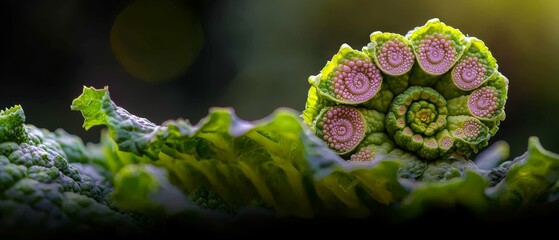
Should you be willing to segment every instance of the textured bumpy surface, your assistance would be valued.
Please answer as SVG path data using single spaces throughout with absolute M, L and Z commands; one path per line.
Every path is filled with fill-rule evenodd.
M 32 228 L 37 231 L 46 230 L 57 230 L 79 226 L 88 227 L 109 227 L 115 224 L 123 227 L 133 225 L 133 219 L 111 207 L 109 195 L 113 188 L 105 177 L 107 173 L 89 162 L 95 155 L 87 150 L 79 138 L 68 134 L 62 130 L 52 132 L 29 125 L 25 125 L 25 116 L 23 110 L 20 106 L 15 106 L 0 112 L 0 230 L 7 228 L 17 229 L 22 228 Z
M 396 147 L 415 154 L 424 160 L 435 160 L 454 155 L 470 156 L 488 145 L 488 139 L 497 132 L 500 121 L 505 119 L 505 106 L 508 88 L 508 79 L 499 73 L 496 61 L 482 40 L 472 37 L 468 37 L 458 30 L 443 23 L 437 19 L 431 19 L 423 26 L 415 28 L 404 36 L 394 33 L 373 32 L 369 44 L 359 51 L 344 44 L 318 75 L 309 77 L 310 88 L 305 110 L 302 116 L 306 124 L 333 150 L 348 160 L 371 161 L 380 146 L 375 144 L 363 145 L 368 136 L 381 137 L 392 143 L 387 149 L 385 140 L 383 152 Z

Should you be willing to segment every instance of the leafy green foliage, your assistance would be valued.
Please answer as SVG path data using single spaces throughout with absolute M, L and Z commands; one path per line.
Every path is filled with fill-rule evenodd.
M 259 198 L 281 215 L 309 216 L 330 212 L 341 213 L 343 208 L 348 215 L 365 215 L 370 212 L 367 206 L 370 202 L 363 199 L 361 195 L 368 195 L 367 199 L 375 199 L 384 204 L 394 202 L 399 194 L 396 173 L 398 165 L 396 160 L 379 163 L 377 167 L 354 164 L 349 164 L 331 151 L 302 125 L 295 112 L 285 109 L 278 110 L 268 118 L 252 124 L 239 119 L 228 109 L 212 109 L 211 113 L 197 125 L 194 126 L 183 120 L 165 122 L 163 126 L 157 126 L 147 120 L 131 115 L 111 102 L 107 91 L 84 88 L 84 94 L 74 102 L 73 109 L 82 109 L 89 112 L 87 116 L 97 116 L 96 122 L 100 119 L 107 119 L 105 123 L 109 126 L 109 133 L 118 145 L 120 150 L 126 149 L 139 156 L 145 155 L 155 160 L 153 164 L 167 168 L 174 183 L 186 192 L 193 192 L 201 185 L 206 186 L 224 199 L 236 205 L 247 205 Z M 83 109 L 81 104 L 88 104 L 98 102 L 99 109 Z M 316 174 L 331 175 L 319 180 L 315 179 Z M 90 91 L 104 91 L 105 95 L 89 94 Z M 142 146 L 142 148 L 120 148 L 124 145 L 129 146 Z M 119 136 L 133 136 L 135 138 L 119 138 Z M 84 126 L 89 124 L 87 118 Z M 353 173 L 348 175 L 347 169 Z M 307 161 L 308 157 L 314 161 Z
M 436 182 L 428 184 L 418 184 L 402 201 L 402 206 L 399 210 L 400 214 L 406 217 L 416 216 L 429 209 L 434 207 L 446 209 L 451 209 L 458 206 L 464 206 L 474 211 L 482 212 L 488 208 L 489 202 L 487 197 L 484 192 L 488 182 L 480 175 L 475 172 L 467 170 L 463 172 L 459 172 L 454 169 L 450 169 L 455 171 L 450 175 L 454 174 L 459 176 L 453 176 L 446 181 Z
M 509 206 L 515 207 L 528 206 L 543 201 L 548 198 L 550 191 L 559 180 L 559 155 L 545 150 L 541 145 L 537 138 L 533 137 L 529 139 L 528 152 L 524 155 L 515 160 L 509 165 L 501 166 L 509 169 L 503 182 L 502 180 L 495 188 L 492 197 L 496 198 L 499 203 Z
M 111 195 L 117 205 L 123 209 L 127 210 L 143 212 L 150 215 L 165 214 L 175 214 L 195 207 L 180 190 L 168 182 L 166 171 L 163 169 L 159 169 L 151 165 L 143 165 L 131 164 L 122 168 L 114 177 L 115 190 Z
M 504 162 L 492 169 L 509 154 L 500 142 L 479 155 L 484 168 L 480 168 L 473 162 L 458 155 L 432 162 L 421 161 L 417 156 L 394 147 L 386 135 L 371 135 L 364 140 L 364 144 L 377 143 L 373 161 L 346 161 L 334 152 L 299 119 L 297 113 L 287 109 L 279 109 L 267 118 L 253 122 L 244 121 L 235 116 L 231 109 L 213 108 L 208 116 L 195 125 L 183 120 L 170 120 L 158 126 L 143 118 L 132 115 L 112 102 L 107 89 L 99 90 L 87 87 L 71 108 L 87 112 L 86 116 L 97 116 L 92 122 L 103 122 L 109 129 L 108 134 L 115 142 L 107 145 L 107 159 L 117 159 L 116 170 L 117 176 L 123 172 L 136 174 L 140 180 L 125 187 L 132 194 L 122 194 L 122 201 L 127 201 L 126 197 L 161 184 L 153 184 L 155 177 L 153 171 L 139 170 L 135 164 L 152 165 L 166 169 L 168 173 L 167 182 L 191 197 L 192 201 L 204 207 L 228 212 L 228 206 L 250 206 L 255 200 L 263 202 L 281 216 L 311 217 L 332 215 L 341 216 L 363 217 L 395 211 L 405 217 L 416 216 L 433 207 L 450 208 L 460 206 L 482 213 L 491 209 L 504 209 L 528 206 L 550 199 L 550 195 L 559 175 L 559 160 L 554 154 L 544 151 L 535 138 L 530 139 L 528 152 L 518 160 Z M 148 194 L 128 199 L 143 199 L 135 201 L 155 202 Z M 98 110 L 80 106 L 97 101 Z M 103 92 L 103 94 L 91 94 L 90 91 Z M 514 196 L 522 196 L 523 202 Z M 146 209 L 141 206 L 129 208 Z M 140 177 L 147 172 L 150 176 Z M 135 136 L 126 138 L 120 136 Z

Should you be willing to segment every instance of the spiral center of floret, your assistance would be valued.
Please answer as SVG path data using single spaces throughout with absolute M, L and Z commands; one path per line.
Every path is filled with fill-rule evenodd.
M 488 107 L 489 107 L 490 103 L 491 103 L 489 99 L 488 98 L 484 96 L 485 97 L 483 97 L 478 100 L 476 105 L 478 108 L 485 109 Z
M 419 62 L 423 69 L 434 74 L 441 74 L 449 70 L 452 66 L 455 60 L 456 60 L 457 52 L 452 41 L 449 36 L 444 36 L 441 34 L 434 34 L 436 35 L 427 36 L 419 41 L 419 45 L 418 52 Z
M 352 134 L 353 130 L 350 122 L 346 119 L 340 119 L 340 121 L 332 125 L 334 134 L 333 138 L 339 141 L 347 141 Z
M 389 62 L 392 66 L 396 66 L 400 65 L 403 61 L 402 55 L 400 51 L 398 50 L 394 50 L 389 52 Z
M 393 75 L 399 75 L 404 73 L 410 70 L 413 65 L 414 61 L 414 56 L 412 51 L 410 47 L 404 43 L 397 39 L 393 39 L 384 43 L 377 54 L 377 58 L 379 62 L 380 67 L 386 72 Z
M 435 105 L 427 100 L 420 100 L 412 103 L 407 114 L 407 121 L 410 125 L 414 132 L 424 134 L 429 136 L 431 135 L 440 128 L 437 123 L 433 123 L 436 119 L 438 115 L 438 112 Z M 440 127 L 444 127 L 444 123 Z
M 347 85 L 347 89 L 348 88 L 350 93 L 358 95 L 366 94 L 370 87 L 369 84 L 370 84 L 369 80 L 367 76 L 361 72 L 356 73 L 356 74 L 352 73 L 353 76 L 346 81 Z
M 432 116 L 433 115 L 434 115 L 430 110 L 426 109 L 422 109 L 417 114 L 418 119 L 420 119 L 423 123 L 427 123 L 431 122 Z
M 468 100 L 468 107 L 471 113 L 475 116 L 485 118 L 491 118 L 495 112 L 498 108 L 498 95 L 496 90 L 492 87 L 484 87 L 473 92 L 470 96 Z
M 463 132 L 465 137 L 469 139 L 475 139 L 480 133 L 481 127 L 476 121 L 472 120 L 469 120 L 465 122 L 463 126 Z
M 483 83 L 486 71 L 487 71 L 483 64 L 479 61 L 477 57 L 468 57 L 458 63 L 453 71 L 452 77 L 455 84 L 460 88 L 464 90 L 471 90 L 476 88 Z
M 452 147 L 453 141 L 446 129 L 448 112 L 446 100 L 434 89 L 427 87 L 412 86 L 402 93 L 394 98 L 391 104 L 390 111 L 386 116 L 386 127 L 390 135 L 392 135 L 396 143 L 402 148 L 413 152 L 417 152 L 420 156 L 428 158 L 436 157 L 439 151 L 447 151 Z
M 334 79 L 333 90 L 336 97 L 338 99 L 354 103 L 358 103 L 366 101 L 372 98 L 376 94 L 380 87 L 382 79 L 380 72 L 369 59 L 362 60 L 358 59 L 349 60 L 345 59 L 342 64 L 340 64 L 334 74 L 335 78 Z
M 477 74 L 477 71 L 474 69 L 466 69 L 462 71 L 462 77 L 465 82 L 470 82 L 474 80 Z
M 365 130 L 365 123 L 361 114 L 353 107 L 338 106 L 336 107 L 332 107 L 328 109 L 317 123 L 317 127 L 321 129 L 324 141 L 332 148 L 340 152 L 347 152 L 357 146 L 364 136 Z
M 427 55 L 429 62 L 434 63 L 440 63 L 444 58 L 445 53 L 444 49 L 439 45 L 441 44 L 433 43 L 432 44 L 429 48 Z

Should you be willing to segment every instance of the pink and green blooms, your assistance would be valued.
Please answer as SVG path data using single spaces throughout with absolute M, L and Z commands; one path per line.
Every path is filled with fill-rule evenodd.
M 351 153 L 359 154 L 353 158 L 363 160 L 363 152 L 357 139 L 365 139 L 367 134 L 385 134 L 394 142 L 396 148 L 412 153 L 425 160 L 434 160 L 456 155 L 470 156 L 487 146 L 490 138 L 497 132 L 499 123 L 505 118 L 504 110 L 507 97 L 508 81 L 498 70 L 496 61 L 482 40 L 472 37 L 468 37 L 458 30 L 443 23 L 437 19 L 432 19 L 423 26 L 413 29 L 404 36 L 394 33 L 375 32 L 371 34 L 369 43 L 360 51 L 354 50 L 345 43 L 318 75 L 309 77 L 311 87 L 303 117 L 305 121 L 328 146 L 345 158 L 352 159 Z M 378 118 L 368 118 L 363 114 L 364 110 L 375 111 L 384 117 L 381 128 L 369 129 L 369 122 L 378 122 Z M 334 142 L 333 133 L 345 132 L 346 129 L 357 135 L 342 143 Z M 344 112 L 351 112 L 353 117 L 337 114 L 323 114 L 334 109 L 344 109 Z M 331 125 L 323 123 L 337 123 L 339 127 L 332 129 Z M 326 135 L 324 128 L 329 127 Z M 367 148 L 372 146 L 361 146 Z

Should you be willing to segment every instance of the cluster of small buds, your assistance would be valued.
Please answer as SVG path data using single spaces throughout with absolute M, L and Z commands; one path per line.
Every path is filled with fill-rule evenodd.
M 378 57 L 379 67 L 393 75 L 400 75 L 405 73 L 409 71 L 415 62 L 413 53 L 411 47 L 406 44 L 398 39 L 388 41 L 383 44 L 378 53 Z
M 405 36 L 395 33 L 373 32 L 370 37 L 370 42 L 359 52 L 345 43 L 318 75 L 309 77 L 310 89 L 303 119 L 330 148 L 340 155 L 354 162 L 372 161 L 378 149 L 388 152 L 396 148 L 413 153 L 425 160 L 439 159 L 454 153 L 468 156 L 487 146 L 490 137 L 496 133 L 499 124 L 505 117 L 504 110 L 508 89 L 508 80 L 499 72 L 496 61 L 484 42 L 474 37 L 470 37 L 436 19 L 432 19 L 423 26 L 414 29 Z
M 418 53 L 418 60 L 424 70 L 429 73 L 437 74 L 441 74 L 447 72 L 453 65 L 456 60 L 456 57 L 458 54 L 455 47 L 455 43 L 450 39 L 450 35 L 443 35 L 442 32 L 434 35 L 426 36 L 419 41 Z
M 376 66 L 368 59 L 363 60 L 357 59 L 350 60 L 346 59 L 339 65 L 334 73 L 334 83 L 333 88 L 336 98 L 350 102 L 363 102 L 368 100 L 374 96 L 380 88 L 381 78 L 380 72 Z
M 322 132 L 322 139 L 327 143 L 329 147 L 339 152 L 348 152 L 354 149 L 362 140 L 366 130 L 365 120 L 357 110 L 353 108 L 342 106 L 336 106 L 328 109 L 318 121 Z

